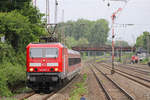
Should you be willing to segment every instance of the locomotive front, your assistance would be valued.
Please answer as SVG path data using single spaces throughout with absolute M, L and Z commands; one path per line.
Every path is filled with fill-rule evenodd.
M 27 56 L 26 60 L 27 68 L 27 83 L 28 87 L 29 87 L 36 91 L 42 89 L 51 88 L 49 87 L 57 84 L 55 83 L 58 83 L 62 74 L 62 49 L 61 45 L 57 44 L 29 44 L 27 47 Z

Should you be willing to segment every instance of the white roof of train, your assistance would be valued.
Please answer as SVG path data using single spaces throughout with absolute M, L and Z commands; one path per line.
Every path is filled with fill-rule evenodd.
M 76 51 L 68 49 L 68 53 L 75 54 L 79 54 L 80 56 L 80 53 Z

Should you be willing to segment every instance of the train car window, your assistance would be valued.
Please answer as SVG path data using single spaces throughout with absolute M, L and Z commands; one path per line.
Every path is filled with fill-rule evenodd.
M 46 48 L 46 53 L 45 57 L 51 58 L 56 57 L 58 57 L 58 49 L 56 48 Z
M 81 62 L 81 59 L 79 58 L 69 58 L 69 66 L 71 66 L 77 64 Z
M 30 48 L 30 57 L 33 58 L 37 58 L 42 57 L 42 48 Z

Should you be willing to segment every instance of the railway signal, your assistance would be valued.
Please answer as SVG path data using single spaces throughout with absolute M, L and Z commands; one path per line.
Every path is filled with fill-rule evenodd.
M 122 12 L 122 8 L 120 8 L 115 12 L 113 13 L 111 17 L 112 19 L 112 67 L 111 74 L 114 74 L 115 73 L 114 66 L 114 37 L 115 39 L 114 30 L 114 22 L 116 18 L 116 14 L 118 14 L 121 10 Z
M 118 10 L 112 14 L 111 18 L 112 20 L 112 67 L 111 74 L 114 74 L 115 73 L 114 66 L 114 37 L 115 39 L 114 30 L 114 25 L 115 23 L 114 22 L 116 18 L 116 16 L 121 10 L 122 12 L 122 7 L 120 8 L 118 8 Z M 130 0 L 103 0 L 104 2 L 107 1 L 108 1 L 108 2 L 107 6 L 110 7 L 110 1 L 114 1 L 125 2 L 125 4 Z

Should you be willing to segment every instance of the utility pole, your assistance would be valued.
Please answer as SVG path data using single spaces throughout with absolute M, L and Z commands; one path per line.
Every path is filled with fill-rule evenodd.
M 48 0 L 47 4 L 48 2 L 47 6 L 49 7 L 47 7 L 48 11 L 48 24 L 50 24 L 50 11 L 49 0 Z
M 32 0 L 32 4 L 36 7 L 37 6 L 36 3 L 37 3 L 36 0 Z
M 61 37 L 62 35 L 62 41 L 65 45 L 66 44 L 65 41 L 65 36 L 64 32 L 65 28 L 63 26 L 62 30 L 61 35 L 62 33 Z M 64 8 L 62 11 L 62 23 L 64 23 Z
M 36 2 L 37 4 L 36 0 L 35 1 L 35 8 L 37 5 Z
M 64 8 L 62 11 L 62 21 L 64 24 Z
M 49 26 L 50 22 L 50 9 L 49 4 L 49 0 L 46 0 L 46 28 L 48 24 Z
M 46 0 L 46 28 L 47 26 L 47 18 L 48 16 L 47 17 L 48 11 L 48 5 L 47 7 L 48 0 Z
M 54 22 L 56 25 L 57 21 L 57 12 L 58 6 L 58 2 L 59 1 L 55 0 L 55 17 Z

